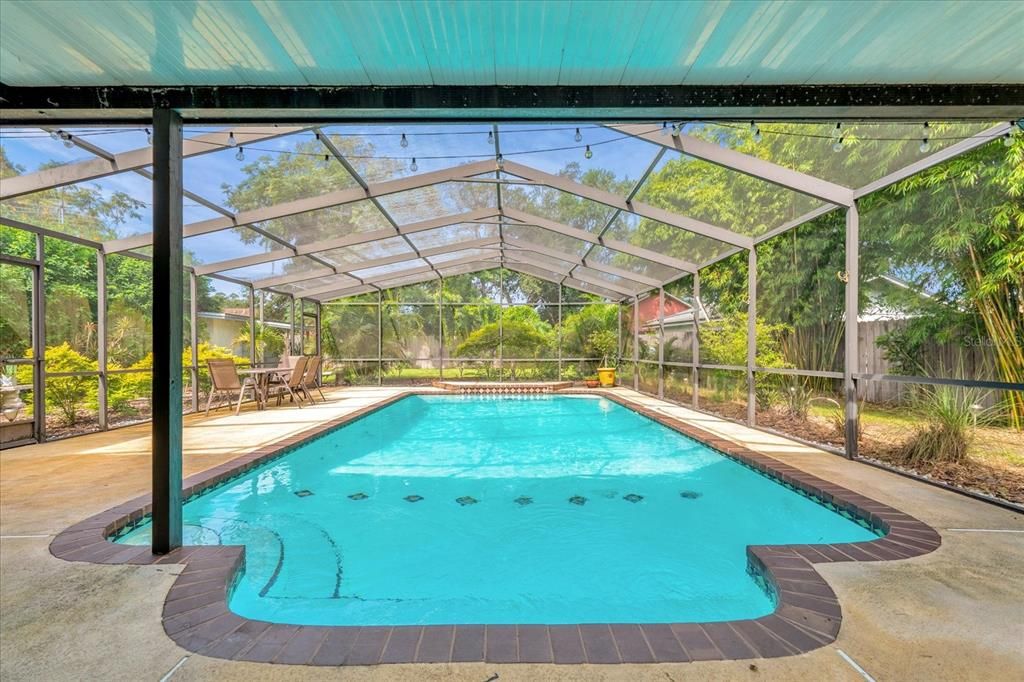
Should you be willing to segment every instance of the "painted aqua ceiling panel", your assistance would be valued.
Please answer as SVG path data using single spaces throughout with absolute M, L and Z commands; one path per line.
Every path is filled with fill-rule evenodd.
M 911 83 L 1024 83 L 1020 46 L 1024 28 L 1024 3 L 992 0 L 915 2 L 849 2 L 754 0 L 747 2 L 510 1 L 286 2 L 282 0 L 193 1 L 137 0 L 50 1 L 6 0 L 0 3 L 0 81 L 15 86 L 97 85 L 455 85 L 520 84 L 553 85 Z

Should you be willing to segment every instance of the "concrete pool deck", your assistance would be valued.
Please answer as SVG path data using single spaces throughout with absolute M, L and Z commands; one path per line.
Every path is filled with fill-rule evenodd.
M 158 679 L 187 657 L 172 679 L 295 679 L 343 676 L 347 679 L 486 679 L 497 671 L 502 679 L 735 679 L 743 675 L 772 679 L 864 679 L 839 651 L 879 679 L 1004 679 L 1024 677 L 1024 577 L 1019 572 L 1024 549 L 1024 516 L 830 455 L 796 443 L 621 389 L 631 399 L 907 512 L 939 530 L 943 545 L 931 554 L 903 561 L 820 565 L 819 570 L 838 595 L 844 611 L 843 629 L 835 643 L 801 656 L 743 661 L 603 666 L 467 664 L 421 664 L 335 669 L 243 663 L 208 658 L 183 651 L 162 631 L 161 606 L 180 566 L 108 566 L 66 562 L 52 557 L 47 549 L 52 537 L 70 525 L 146 491 L 149 484 L 148 425 L 2 452 L 0 461 L 0 676 L 4 679 Z M 293 407 L 185 419 L 185 475 L 205 470 L 259 447 L 395 395 L 399 388 L 333 390 L 329 402 L 300 410 Z

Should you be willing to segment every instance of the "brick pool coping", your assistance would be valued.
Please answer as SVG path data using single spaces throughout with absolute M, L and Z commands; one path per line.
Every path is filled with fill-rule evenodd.
M 811 545 L 759 545 L 747 547 L 748 562 L 777 596 L 777 608 L 771 614 L 754 619 L 701 623 L 538 625 L 306 626 L 251 620 L 230 612 L 226 601 L 245 561 L 243 546 L 184 546 L 165 555 L 152 555 L 150 548 L 117 544 L 107 538 L 151 512 L 151 496 L 140 496 L 63 530 L 50 544 L 51 554 L 64 560 L 108 564 L 185 564 L 165 599 L 162 617 L 165 633 L 181 647 L 200 655 L 240 661 L 337 666 L 424 662 L 554 663 L 558 664 L 674 662 L 780 657 L 805 653 L 835 641 L 843 618 L 836 595 L 813 566 L 818 563 L 896 560 L 924 555 L 939 547 L 942 539 L 933 528 L 900 511 L 610 391 L 571 391 L 561 393 L 600 395 L 709 446 L 748 467 L 864 521 L 887 535 L 867 542 Z M 420 391 L 411 389 L 280 440 L 183 480 L 183 499 L 232 479 L 340 426 Z

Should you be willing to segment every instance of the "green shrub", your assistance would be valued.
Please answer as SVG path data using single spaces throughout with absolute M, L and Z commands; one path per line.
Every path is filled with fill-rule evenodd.
M 60 416 L 67 426 L 75 425 L 80 408 L 96 411 L 98 382 L 95 377 L 47 377 L 45 389 L 45 403 L 48 411 Z M 44 357 L 47 374 L 71 372 L 98 371 L 98 363 L 75 351 L 67 341 L 57 346 L 46 347 Z M 32 368 L 26 365 L 18 366 L 16 373 L 18 383 L 32 383 Z M 25 358 L 32 358 L 31 349 L 25 353 Z
M 969 449 L 976 435 L 975 426 L 992 423 L 997 416 L 995 410 L 979 407 L 984 392 L 976 389 L 968 389 L 950 386 L 932 386 L 921 389 L 915 396 L 914 403 L 924 422 L 917 427 L 913 435 L 902 447 L 900 455 L 905 462 L 912 465 L 931 464 L 943 462 L 961 463 L 967 458 Z

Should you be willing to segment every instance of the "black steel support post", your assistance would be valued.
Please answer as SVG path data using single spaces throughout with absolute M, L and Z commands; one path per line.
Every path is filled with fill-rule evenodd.
M 153 276 L 152 463 L 152 549 L 155 554 L 164 554 L 182 545 L 182 367 L 183 281 L 182 254 L 183 249 L 182 120 L 178 112 L 168 109 L 153 109 Z

